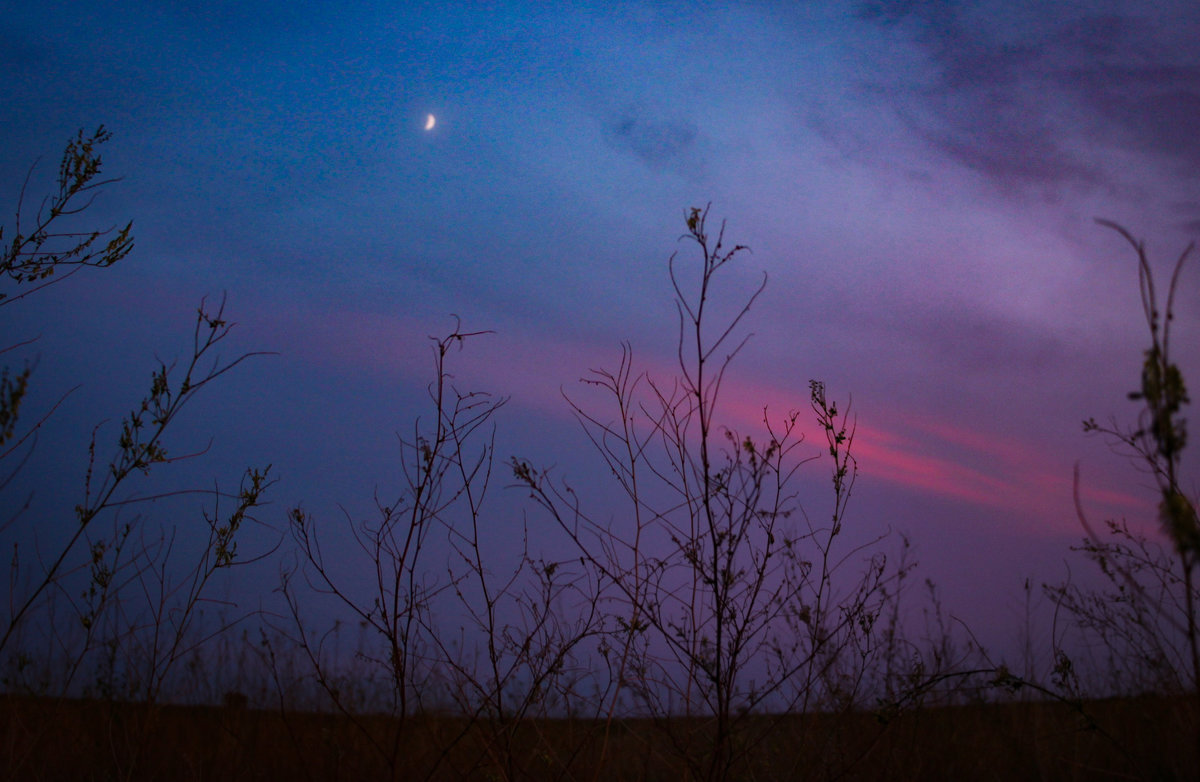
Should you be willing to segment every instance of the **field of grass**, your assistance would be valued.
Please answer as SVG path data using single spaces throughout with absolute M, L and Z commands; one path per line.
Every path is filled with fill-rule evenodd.
M 606 744 L 604 723 L 584 720 L 527 720 L 509 728 L 506 748 L 495 740 L 494 725 L 446 717 L 411 718 L 400 733 L 389 717 L 362 718 L 247 708 L 236 701 L 224 706 L 156 706 L 9 696 L 0 700 L 5 780 L 249 780 L 278 779 L 347 780 L 391 778 L 393 773 L 370 742 L 400 736 L 395 779 L 680 780 L 690 778 L 672 741 L 684 737 L 699 748 L 709 727 L 704 721 L 673 720 L 668 730 L 650 720 L 627 720 L 610 725 Z M 1140 698 L 1088 702 L 1079 710 L 1062 703 L 1013 702 L 918 709 L 884 720 L 874 713 L 763 717 L 743 732 L 756 738 L 736 767 L 734 779 L 1024 780 L 1119 779 L 1183 780 L 1200 778 L 1199 749 L 1191 745 L 1200 711 L 1195 700 Z

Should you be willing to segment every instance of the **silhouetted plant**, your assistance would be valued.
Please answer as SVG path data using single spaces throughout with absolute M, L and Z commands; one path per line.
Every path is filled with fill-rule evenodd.
M 1145 354 L 1139 389 L 1130 393 L 1129 398 L 1144 404 L 1136 427 L 1123 427 L 1114 420 L 1105 426 L 1090 417 L 1083 422 L 1084 432 L 1101 434 L 1128 454 L 1154 479 L 1159 493 L 1158 512 L 1160 526 L 1171 547 L 1170 553 L 1142 535 L 1132 532 L 1124 521 L 1108 521 L 1109 539 L 1101 538 L 1088 522 L 1079 498 L 1076 474 L 1076 508 L 1088 536 L 1080 550 L 1097 565 L 1114 590 L 1107 595 L 1088 594 L 1068 584 L 1051 589 L 1052 596 L 1086 629 L 1101 634 L 1111 652 L 1134 657 L 1146 666 L 1145 671 L 1160 686 L 1169 684 L 1169 690 L 1190 689 L 1200 696 L 1200 636 L 1197 625 L 1198 596 L 1194 573 L 1200 558 L 1200 527 L 1193 498 L 1188 496 L 1181 485 L 1181 457 L 1188 440 L 1183 408 L 1190 402 L 1183 377 L 1171 354 L 1171 329 L 1180 276 L 1194 245 L 1189 245 L 1174 263 L 1163 310 L 1144 244 L 1119 225 L 1102 219 L 1097 222 L 1118 232 L 1137 253 L 1140 294 L 1151 343 Z
M 714 236 L 707 233 L 708 210 L 695 208 L 687 214 L 685 239 L 698 248 L 700 264 L 691 286 L 674 254 L 668 266 L 679 318 L 679 376 L 669 384 L 636 372 L 628 345 L 615 371 L 597 370 L 585 382 L 603 391 L 613 405 L 606 417 L 567 400 L 628 501 L 628 518 L 615 522 L 599 521 L 586 510 L 573 490 L 522 459 L 512 461 L 514 473 L 592 568 L 615 621 L 599 651 L 615 679 L 605 693 L 608 721 L 630 708 L 621 706 L 623 692 L 633 695 L 633 711 L 654 717 L 694 778 L 727 779 L 770 728 L 751 718 L 758 712 L 854 705 L 879 649 L 883 629 L 875 624 L 891 596 L 886 586 L 898 578 L 882 553 L 864 554 L 877 541 L 838 552 L 857 467 L 851 449 L 855 431 L 818 381 L 810 385 L 810 403 L 832 464 L 833 506 L 827 521 L 811 520 L 800 504 L 793 481 L 800 467 L 819 456 L 801 456 L 800 412 L 774 419 L 764 410 L 765 440 L 759 441 L 722 426 L 716 412 L 727 370 L 749 337 L 736 337 L 737 329 L 766 285 L 766 275 L 725 322 L 710 323 L 718 273 L 747 248 L 724 244 L 724 224 Z M 847 578 L 859 555 L 866 556 L 863 573 Z
M 1055 636 L 1077 633 L 1084 635 L 1087 659 L 1079 659 L 1084 651 L 1069 651 L 1064 639 L 1055 648 L 1052 678 L 1060 689 L 1077 697 L 1098 694 L 1176 693 L 1191 690 L 1190 643 L 1188 639 L 1186 583 L 1171 549 L 1130 528 L 1126 521 L 1107 520 L 1104 526 L 1104 538 L 1089 527 L 1088 538 L 1072 549 L 1083 554 L 1097 569 L 1105 581 L 1103 589 L 1081 587 L 1072 581 L 1047 587 L 1047 592 L 1064 616 Z
M 31 167 L 17 199 L 15 223 L 8 242 L 0 245 L 0 278 L 10 290 L 0 289 L 0 307 L 12 304 L 52 284 L 61 282 L 86 267 L 108 267 L 125 257 L 133 247 L 132 221 L 117 231 L 77 230 L 76 226 L 63 224 L 87 209 L 100 189 L 112 183 L 117 179 L 98 180 L 102 170 L 102 160 L 97 148 L 111 138 L 101 125 L 94 133 L 86 137 L 81 129 L 67 144 L 59 165 L 56 193 L 43 199 L 34 216 L 32 226 L 25 225 L 25 191 L 37 165 Z M 0 491 L 11 483 L 28 456 L 20 456 L 19 449 L 31 445 L 38 431 L 68 392 L 23 433 L 18 434 L 18 421 L 23 401 L 28 393 L 33 364 L 27 361 L 20 371 L 12 371 L 7 365 L 0 369 L 0 463 L 17 463 L 7 474 L 0 476 Z M 0 520 L 0 531 L 13 524 L 28 504 L 27 500 L 18 504 L 13 516 Z M 0 345 L 0 355 L 31 344 L 35 339 Z M 96 242 L 111 235 L 101 249 Z M 0 242 L 4 239 L 5 227 L 0 225 Z
M 152 375 L 149 392 L 122 421 L 115 454 L 107 463 L 98 463 L 96 454 L 101 426 L 93 432 L 81 502 L 74 507 L 75 523 L 53 558 L 30 575 L 30 586 L 21 597 L 14 593 L 0 643 L 2 652 L 27 616 L 50 589 L 60 589 L 71 602 L 82 626 L 89 636 L 100 616 L 132 581 L 147 587 L 146 578 L 155 578 L 171 548 L 139 539 L 142 544 L 131 552 L 128 546 L 135 522 L 116 524 L 111 533 L 97 534 L 96 521 L 104 512 L 121 513 L 133 505 L 191 492 L 135 497 L 120 494 L 126 483 L 138 475 L 148 475 L 154 466 L 189 458 L 193 455 L 169 456 L 164 443 L 167 430 L 201 389 L 253 354 L 245 354 L 227 363 L 210 355 L 233 327 L 224 319 L 223 304 L 211 313 L 202 303 L 198 311 L 191 356 L 178 381 L 174 376 L 177 368 L 161 363 Z M 249 511 L 258 504 L 268 484 L 268 469 L 247 471 L 244 482 L 236 495 L 222 495 L 218 489 L 200 491 L 218 498 L 232 496 L 236 509 L 226 518 L 204 516 L 209 539 L 195 568 L 188 571 L 194 579 L 186 601 L 188 616 L 214 571 L 232 565 L 236 557 L 238 532 Z M 88 584 L 78 604 L 67 592 L 62 580 L 82 566 L 89 570 Z M 20 584 L 24 564 L 18 544 L 14 544 L 18 555 L 14 558 L 9 581 Z M 85 563 L 73 561 L 79 548 L 86 547 Z M 165 586 L 166 575 L 160 577 L 160 587 Z
M 1043 681 L 1029 651 L 1021 674 L 991 661 L 963 624 L 952 625 L 931 582 L 923 636 L 913 641 L 900 604 L 913 566 L 905 539 L 899 560 L 884 557 L 881 537 L 846 535 L 847 510 L 857 474 L 853 421 L 819 381 L 809 383 L 807 412 L 763 413 L 761 438 L 735 432 L 721 419 L 724 380 L 747 338 L 738 333 L 767 280 L 723 310 L 724 268 L 745 250 L 707 232 L 708 208 L 688 211 L 684 239 L 701 257 L 694 275 L 675 254 L 667 264 L 679 319 L 676 377 L 664 380 L 638 371 L 627 343 L 615 370 L 594 370 L 583 382 L 611 407 L 567 401 L 619 488 L 624 509 L 593 512 L 566 482 L 518 457 L 510 462 L 517 483 L 566 538 L 568 553 L 531 550 L 528 533 L 508 560 L 491 550 L 489 496 L 495 450 L 494 417 L 507 400 L 454 387 L 448 354 L 485 333 L 456 329 L 434 342 L 431 414 L 400 439 L 401 490 L 366 522 L 344 515 L 359 555 L 337 563 L 322 550 L 332 531 L 297 505 L 288 518 L 298 560 L 285 570 L 281 590 L 290 616 L 259 630 L 258 659 L 264 682 L 205 689 L 210 701 L 226 703 L 207 718 L 168 716 L 163 704 L 183 676 L 205 675 L 204 642 L 244 617 L 223 614 L 214 627 L 202 615 L 219 572 L 249 561 L 237 544 L 271 483 L 268 470 L 248 470 L 236 491 L 146 493 L 141 479 L 181 457 L 167 450 L 166 433 L 196 393 L 251 354 L 223 363 L 215 353 L 231 328 L 220 308 L 199 307 L 190 361 L 156 368 L 146 395 L 122 421 L 106 461 L 104 427 L 93 433 L 82 495 L 68 535 L 42 560 L 14 547 L 0 689 L 60 695 L 70 690 L 101 696 L 108 722 L 84 715 L 73 732 L 100 734 L 102 765 L 87 767 L 91 777 L 157 778 L 178 770 L 176 736 L 157 749 L 169 726 L 216 725 L 236 744 L 268 733 L 255 710 L 273 683 L 286 748 L 240 749 L 252 762 L 236 771 L 266 777 L 290 752 L 289 778 L 684 778 L 928 777 L 952 754 L 970 778 L 1003 767 L 1051 777 L 1090 769 L 1098 743 L 1116 752 L 1118 773 L 1156 778 L 1190 777 L 1186 750 L 1149 763 L 1096 714 L 1131 714 L 1121 703 L 1090 703 L 1083 698 L 1116 690 L 1173 694 L 1198 687 L 1195 566 L 1200 557 L 1195 502 L 1179 486 L 1187 388 L 1170 352 L 1170 322 L 1184 253 L 1176 265 L 1162 313 L 1142 245 L 1111 223 L 1136 249 L 1151 341 L 1135 398 L 1146 406 L 1136 429 L 1084 423 L 1130 451 L 1156 477 L 1164 544 L 1111 520 L 1102 539 L 1079 513 L 1088 535 L 1081 550 L 1107 580 L 1107 588 L 1047 587 L 1062 622 L 1101 650 L 1109 690 L 1092 691 L 1073 648 L 1058 642 Z M 108 137 L 102 130 L 69 143 L 55 196 L 45 201 L 33 233 L 18 233 L 0 269 L 27 293 L 86 266 L 110 266 L 133 245 L 128 230 L 76 234 L 56 228 L 100 182 L 96 147 Z M 4 700 L 9 777 L 38 776 L 29 736 L 56 741 L 72 705 L 55 699 Z M 27 426 L 31 364 L 0 376 L 0 492 L 23 466 L 46 414 Z M 188 528 L 152 528 L 137 512 L 153 500 L 202 493 L 205 540 L 191 547 Z M 1074 733 L 1071 742 L 1001 736 L 991 756 L 976 751 L 1000 718 L 1028 727 L 1048 713 Z M 798 471 L 816 460 L 828 465 L 832 491 L 822 512 L 799 493 Z M 323 635 L 312 632 L 310 602 L 315 592 L 354 616 Z M 1196 715 L 1172 703 L 1154 716 L 1179 734 Z M 29 628 L 67 668 L 55 674 L 31 652 Z M 817 454 L 805 453 L 804 421 L 817 426 Z M 201 770 L 213 752 L 201 742 L 190 758 Z M 26 503 L 15 503 L 0 531 L 22 520 Z M 342 632 L 359 633 L 347 663 Z M 29 719 L 47 701 L 57 712 Z M 369 575 L 366 591 L 348 569 Z M 913 711 L 951 703 L 962 709 Z
M 1194 578 L 1200 557 L 1200 533 L 1195 498 L 1184 492 L 1181 476 L 1181 458 L 1188 439 L 1183 411 L 1189 400 L 1184 379 L 1172 353 L 1172 328 L 1181 273 L 1195 245 L 1188 245 L 1175 262 L 1166 293 L 1165 308 L 1143 243 L 1115 222 L 1096 221 L 1120 234 L 1136 252 L 1141 301 L 1151 342 L 1145 352 L 1139 388 L 1128 397 L 1143 404 L 1136 426 L 1126 427 L 1114 419 L 1105 425 L 1090 417 L 1083 422 L 1083 431 L 1102 435 L 1154 479 L 1158 494 L 1158 521 L 1167 546 L 1130 527 L 1126 520 L 1106 520 L 1104 536 L 1095 530 L 1082 508 L 1078 467 L 1075 476 L 1075 502 L 1078 519 L 1087 536 L 1077 548 L 1097 569 L 1105 582 L 1101 588 L 1085 588 L 1072 581 L 1044 587 L 1062 616 L 1056 617 L 1051 681 L 1056 690 L 1076 699 L 1101 695 L 1152 693 L 1169 697 L 1191 692 L 1200 704 L 1200 639 L 1197 622 L 1200 592 Z M 1190 768 L 1200 767 L 1200 719 L 1193 711 L 1190 716 L 1194 750 Z M 1177 758 L 1139 758 L 1154 776 L 1164 773 L 1162 765 Z M 1186 724 L 1177 725 L 1182 736 L 1189 732 Z
M 453 553 L 447 574 L 467 621 L 456 643 L 448 645 L 444 628 L 428 627 L 441 653 L 441 676 L 459 713 L 471 716 L 467 724 L 477 722 L 483 746 L 474 757 L 450 759 L 450 765 L 462 774 L 473 774 L 483 768 L 496 777 L 508 780 L 529 778 L 531 756 L 541 771 L 568 769 L 580 745 L 545 742 L 538 736 L 518 742 L 518 732 L 530 733 L 537 720 L 589 717 L 583 683 L 592 680 L 582 656 L 584 643 L 599 634 L 603 626 L 601 609 L 592 584 L 569 562 L 534 560 L 530 555 L 526 531 L 518 563 L 497 574 L 498 557 L 486 555 L 480 533 L 482 495 L 469 497 L 470 512 L 449 531 Z M 538 753 L 522 750 L 531 743 L 539 747 Z
M 0 291 L 0 306 L 10 304 L 52 284 L 60 282 L 86 267 L 108 267 L 125 257 L 133 248 L 132 221 L 121 228 L 70 230 L 62 224 L 64 219 L 82 213 L 92 204 L 95 195 L 101 188 L 120 180 L 114 179 L 98 179 L 103 169 L 98 147 L 110 140 L 111 134 L 101 126 L 88 137 L 81 130 L 68 142 L 59 165 L 56 193 L 43 199 L 34 217 L 32 226 L 22 224 L 27 177 L 18 200 L 16 219 L 11 238 L 0 254 L 0 273 L 19 285 L 29 286 L 17 294 Z M 0 226 L 0 241 L 5 230 Z
M 166 434 L 200 390 L 255 353 L 224 361 L 216 353 L 233 326 L 224 316 L 224 302 L 214 309 L 200 302 L 190 357 L 182 366 L 160 362 L 151 375 L 149 391 L 122 420 L 119 433 L 112 434 L 112 457 L 103 459 L 110 433 L 102 424 L 93 429 L 80 499 L 60 540 L 46 540 L 42 527 L 26 530 L 17 527 L 31 506 L 31 495 L 20 500 L 0 527 L 7 534 L 14 530 L 7 583 L 8 595 L 0 631 L 4 691 L 59 696 L 79 693 L 78 678 L 82 671 L 95 678 L 81 692 L 154 705 L 173 673 L 205 638 L 226 628 L 199 627 L 198 616 L 217 572 L 248 561 L 237 553 L 240 534 L 270 484 L 269 469 L 250 469 L 234 494 L 219 488 L 152 493 L 140 480 L 160 467 L 195 455 L 168 453 Z M 13 290 L 0 292 L 0 305 L 11 305 L 88 267 L 108 268 L 132 250 L 131 224 L 108 230 L 77 230 L 70 219 L 88 210 L 96 191 L 117 180 L 102 180 L 98 147 L 110 138 L 102 127 L 89 137 L 81 132 L 68 143 L 59 167 L 57 192 L 43 200 L 30 227 L 22 224 L 26 185 L 22 187 L 12 239 L 0 253 L 0 273 Z M 70 392 L 59 397 L 33 423 L 22 430 L 21 415 L 29 403 L 32 362 L 18 372 L 0 374 L 0 459 L 6 472 L 0 482 L 0 491 L 9 490 L 15 477 L 30 463 L 38 432 Z M 173 553 L 180 527 L 151 530 L 142 515 L 129 516 L 150 502 L 199 493 L 213 500 L 212 513 L 202 512 L 206 539 L 187 562 Z M 123 775 L 131 775 L 150 739 L 148 722 L 128 736 L 112 735 L 113 761 Z M 37 646 L 41 669 L 30 672 L 31 649 Z M 30 344 L 32 340 L 2 348 L 5 353 Z M 192 530 L 181 528 L 190 547 Z
M 360 563 L 371 571 L 369 595 L 359 597 L 324 557 L 316 520 L 298 506 L 292 509 L 290 529 L 300 557 L 300 569 L 284 574 L 283 593 L 289 604 L 296 644 L 304 651 L 316 677 L 338 711 L 355 721 L 395 778 L 401 777 L 412 760 L 401 755 L 409 718 L 433 705 L 425 702 L 437 687 L 435 676 L 442 661 L 435 637 L 440 628 L 431 615 L 436 597 L 457 585 L 453 580 L 439 581 L 432 574 L 435 564 L 429 561 L 430 535 L 456 529 L 457 524 L 477 525 L 492 463 L 492 441 L 485 441 L 476 457 L 474 439 L 506 401 L 481 392 L 461 392 L 453 386 L 445 362 L 450 351 L 487 332 L 455 331 L 434 341 L 435 378 L 429 389 L 433 417 L 426 428 L 418 418 L 410 439 L 401 438 L 400 464 L 405 483 L 398 497 L 388 504 L 376 498 L 378 520 L 358 523 L 347 515 L 346 525 L 363 556 Z M 332 597 L 367 627 L 380 643 L 379 657 L 363 651 L 365 662 L 378 669 L 388 693 L 385 710 L 395 721 L 389 736 L 377 737 L 342 698 L 337 683 L 338 673 L 329 662 L 324 639 L 310 638 L 295 577 L 298 571 L 315 592 Z

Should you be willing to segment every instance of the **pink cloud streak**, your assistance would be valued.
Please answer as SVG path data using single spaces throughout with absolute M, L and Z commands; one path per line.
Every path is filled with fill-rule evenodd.
M 885 427 L 858 419 L 853 446 L 861 475 L 921 494 L 930 494 L 993 509 L 1006 509 L 1029 521 L 1021 526 L 1059 532 L 1075 526 L 1070 456 L 1050 452 L 1043 443 L 1031 444 L 980 429 L 966 428 L 909 410 L 873 410 L 869 417 L 896 423 Z M 593 366 L 616 370 L 620 348 L 506 329 L 467 347 L 450 369 L 465 386 L 514 395 L 514 401 L 554 420 L 569 420 L 572 413 L 561 392 L 587 403 L 587 392 L 575 382 Z M 438 333 L 429 324 L 405 317 L 345 311 L 334 313 L 309 335 L 300 349 L 307 360 L 416 379 L 428 379 L 432 366 L 428 348 L 413 336 Z M 764 435 L 763 406 L 775 420 L 798 408 L 810 443 L 824 447 L 823 435 L 810 424 L 807 388 L 793 393 L 770 384 L 745 384 L 730 376 L 720 393 L 720 423 L 744 434 Z M 1151 503 L 1118 489 L 1087 486 L 1084 499 L 1108 513 L 1152 514 Z M 672 358 L 634 353 L 636 368 L 663 383 L 679 374 Z

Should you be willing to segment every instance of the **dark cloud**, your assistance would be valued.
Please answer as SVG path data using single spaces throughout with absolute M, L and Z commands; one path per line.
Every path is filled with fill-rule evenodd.
M 631 152 L 646 165 L 655 170 L 676 165 L 684 159 L 695 144 L 697 132 L 693 125 L 677 122 L 656 122 L 629 115 L 625 115 L 609 125 L 607 129 L 610 140 L 617 148 Z
M 900 2 L 872 2 L 864 5 L 859 18 L 908 31 L 916 42 L 929 53 L 939 68 L 942 89 L 953 90 L 983 87 L 991 89 L 1016 83 L 1024 66 L 1038 54 L 1036 46 L 1029 44 L 999 43 L 990 39 L 980 27 L 963 20 L 961 3 L 944 2 L 940 0 L 904 0 Z
M 986 176 L 1005 187 L 1038 183 L 1053 184 L 1068 181 L 1086 182 L 1099 181 L 1099 175 L 1067 154 L 1044 133 L 1026 131 L 1017 125 L 1000 128 L 992 128 L 983 134 L 978 127 L 960 127 L 946 133 L 927 132 L 923 134 L 927 142 L 945 155 Z
M 1173 225 L 1186 234 L 1195 234 L 1200 233 L 1200 200 L 1184 200 L 1170 203 L 1166 206 L 1177 219 Z
M 1105 122 L 1110 134 L 1122 143 L 1143 151 L 1177 161 L 1193 167 L 1200 164 L 1200 136 L 1196 133 L 1200 125 L 1200 69 L 1156 68 L 1143 69 L 1115 68 L 1097 68 L 1079 75 L 1079 82 L 1093 85 L 1086 97 L 1096 113 Z
M 862 19 L 890 26 L 916 18 L 929 23 L 953 14 L 953 6 L 943 0 L 867 0 L 859 5 L 858 16 Z
M 1129 19 L 1115 14 L 1091 16 L 1065 21 L 1057 28 L 1052 37 L 1050 43 L 1055 49 L 1070 52 L 1076 52 L 1089 58 L 1105 58 L 1117 55 L 1126 50 L 1131 43 L 1136 25 Z
M 860 18 L 906 32 L 927 55 L 934 68 L 933 81 L 914 82 L 912 87 L 893 92 L 893 104 L 914 133 L 947 157 L 1008 187 L 1024 184 L 1043 184 L 1074 180 L 1090 181 L 1095 177 L 1084 162 L 1071 159 L 1051 124 L 1041 115 L 1044 108 L 1031 94 L 1028 76 L 1043 62 L 1041 46 L 1035 41 L 1013 43 L 994 40 L 979 25 L 966 23 L 957 5 L 941 2 L 873 2 L 861 8 Z
M 1020 6 L 1006 7 L 1006 13 L 1029 18 L 1018 40 L 1006 39 L 970 6 L 934 0 L 906 0 L 902 2 L 871 2 L 861 6 L 859 17 L 909 39 L 926 55 L 933 74 L 892 89 L 891 103 L 919 137 L 947 157 L 1007 187 L 1026 185 L 1096 185 L 1108 179 L 1107 160 L 1099 156 L 1102 144 L 1119 145 L 1192 167 L 1200 162 L 1200 72 L 1194 52 L 1166 43 L 1172 32 L 1166 23 L 1108 13 L 1066 18 Z M 1199 12 L 1194 20 L 1200 31 Z
M 971 373 L 1009 373 L 1015 376 L 1037 373 L 1063 360 L 1066 351 L 1059 340 L 1024 323 L 999 316 L 973 312 L 951 306 L 921 312 L 905 311 L 881 323 L 890 333 L 921 347 L 937 358 L 941 366 Z

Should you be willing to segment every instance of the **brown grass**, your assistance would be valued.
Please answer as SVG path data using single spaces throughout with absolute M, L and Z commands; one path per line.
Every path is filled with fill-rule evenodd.
M 1189 746 L 1200 712 L 1194 699 L 1143 699 L 1104 700 L 1086 704 L 1082 714 L 1060 703 L 1016 703 L 930 708 L 902 714 L 886 722 L 869 713 L 755 718 L 743 735 L 746 754 L 735 776 L 744 779 L 991 780 L 1200 779 L 1197 748 Z M 227 706 L 151 706 L 5 696 L 0 699 L 0 754 L 4 780 L 335 780 L 386 779 L 390 773 L 363 733 L 363 728 L 384 740 L 396 725 L 386 717 L 349 718 L 320 714 L 245 709 L 236 699 Z M 602 725 L 583 720 L 530 720 L 513 727 L 512 759 L 521 779 L 685 780 L 688 776 L 677 749 L 659 724 L 636 720 L 621 723 L 610 733 L 604 768 L 600 769 Z M 503 763 L 488 725 L 449 717 L 427 717 L 411 721 L 402 742 L 400 779 L 501 779 Z M 690 735 L 693 747 L 702 748 L 705 722 L 674 720 L 670 726 L 672 737 Z

